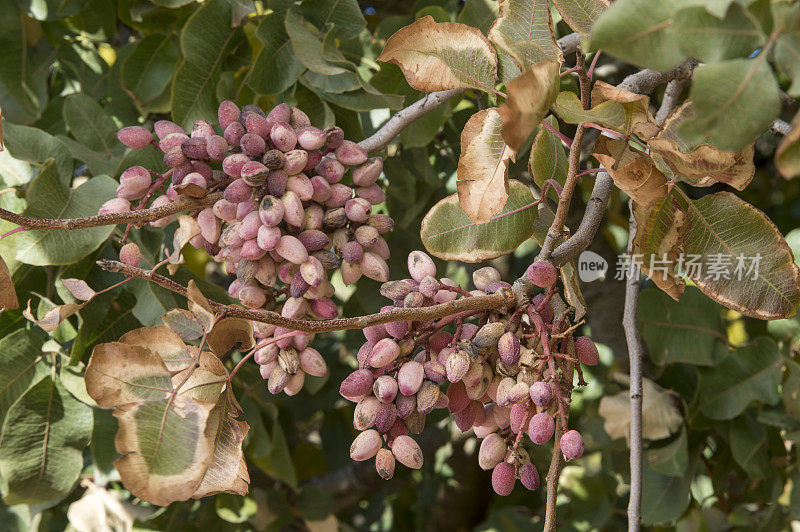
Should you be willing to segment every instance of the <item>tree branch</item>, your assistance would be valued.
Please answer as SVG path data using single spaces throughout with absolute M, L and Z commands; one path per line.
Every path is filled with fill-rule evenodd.
M 614 186 L 613 180 L 607 172 L 602 172 L 597 174 L 594 187 L 578 229 L 552 252 L 551 261 L 557 267 L 563 265 L 589 247 L 593 240 L 604 216 L 607 203 Z
M 285 318 L 276 312 L 257 309 L 251 309 L 209 301 L 211 307 L 217 311 L 224 311 L 227 316 L 256 321 L 298 331 L 312 333 L 364 328 L 375 325 L 396 321 L 425 321 L 434 320 L 467 311 L 501 311 L 515 304 L 515 296 L 509 288 L 491 294 L 466 297 L 445 303 L 419 308 L 396 308 L 380 313 L 356 317 L 316 321 Z M 108 260 L 101 260 L 96 263 L 104 270 L 144 279 L 181 295 L 187 296 L 187 289 L 175 281 L 147 270 L 130 266 L 118 261 Z
M 646 94 L 652 92 L 657 86 L 674 79 L 688 79 L 691 75 L 697 64 L 696 60 L 690 58 L 680 65 L 666 72 L 659 72 L 648 69 L 643 70 L 626 77 L 617 87 L 621 89 L 640 94 Z
M 436 109 L 452 98 L 463 93 L 467 89 L 453 89 L 429 93 L 413 104 L 399 111 L 393 116 L 371 136 L 357 143 L 368 152 L 375 152 L 383 149 L 406 127 L 419 118 Z
M 630 463 L 631 485 L 628 509 L 628 532 L 638 532 L 641 524 L 642 470 L 642 403 L 643 399 L 642 376 L 642 364 L 643 350 L 641 338 L 638 331 L 637 318 L 638 301 L 640 285 L 640 276 L 636 267 L 632 266 L 626 276 L 626 290 L 623 322 L 628 348 L 630 371 Z M 633 215 L 631 202 L 628 202 L 631 208 L 628 253 L 632 253 L 632 246 L 636 231 L 636 223 Z
M 682 91 L 687 80 L 685 77 L 671 80 L 667 85 L 661 104 L 655 118 L 657 124 L 662 125 L 668 116 L 678 105 Z
M 193 198 L 183 198 L 164 206 L 121 213 L 100 214 L 89 217 L 65 219 L 42 219 L 23 216 L 0 208 L 0 219 L 6 220 L 28 229 L 69 230 L 126 223 L 139 223 L 157 220 L 180 212 L 198 209 L 212 205 L 222 197 L 222 192 L 216 192 L 199 199 Z

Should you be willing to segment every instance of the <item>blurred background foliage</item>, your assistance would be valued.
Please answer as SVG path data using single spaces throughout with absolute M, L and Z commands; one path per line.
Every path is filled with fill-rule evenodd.
M 119 127 L 170 118 L 184 126 L 199 118 L 216 122 L 216 106 L 223 98 L 267 108 L 282 101 L 302 108 L 317 126 L 340 125 L 354 141 L 370 134 L 394 111 L 419 99 L 395 65 L 375 61 L 389 35 L 422 16 L 466 23 L 487 31 L 498 11 L 495 0 L 419 0 L 412 2 L 337 0 L 206 0 L 5 0 L 0 3 L 0 102 L 6 151 L 0 152 L 0 206 L 18 213 L 36 202 L 40 214 L 91 215 L 113 192 L 120 171 L 145 159 L 151 169 L 161 164 L 154 149 L 126 152 L 114 137 Z M 422 439 L 427 465 L 420 471 L 401 470 L 389 483 L 378 479 L 371 462 L 352 464 L 347 451 L 354 435 L 351 404 L 338 397 L 338 384 L 355 365 L 358 332 L 320 335 L 314 343 L 330 363 L 327 379 L 310 378 L 298 397 L 270 396 L 254 364 L 248 365 L 234 384 L 251 430 L 244 444 L 252 482 L 249 496 L 220 495 L 154 509 L 129 496 L 113 468 L 115 421 L 109 411 L 93 408 L 93 426 L 79 483 L 54 499 L 27 504 L 3 485 L 6 504 L 0 505 L 0 530 L 102 530 L 134 518 L 136 530 L 534 530 L 541 526 L 545 493 L 520 490 L 505 498 L 492 495 L 488 473 L 477 468 L 475 436 L 459 434 L 442 414 L 430 417 Z M 658 528 L 688 530 L 789 529 L 800 516 L 800 475 L 796 446 L 800 438 L 800 363 L 797 359 L 800 321 L 793 319 L 768 323 L 744 318 L 715 304 L 690 287 L 680 306 L 650 286 L 642 293 L 641 319 L 649 353 L 645 434 L 647 438 L 643 521 Z M 621 326 L 623 284 L 610 278 L 583 287 L 588 308 L 587 329 L 602 345 L 600 365 L 587 370 L 588 387 L 577 391 L 571 418 L 587 439 L 587 454 L 564 468 L 559 499 L 560 530 L 624 529 L 628 471 L 625 409 L 613 410 L 626 395 L 627 353 Z M 460 130 L 475 110 L 494 104 L 488 96 L 469 92 L 412 124 L 388 150 L 385 166 L 388 211 L 398 223 L 389 238 L 392 271 L 403 272 L 408 251 L 420 248 L 419 223 L 432 204 L 454 190 Z M 90 403 L 80 376 L 93 347 L 140 326 L 158 324 L 166 309 L 186 306 L 182 298 L 138 279 L 101 296 L 48 336 L 12 310 L 0 313 L 0 361 L 4 362 L 21 346 L 49 354 L 65 388 L 80 401 Z M 117 257 L 122 227 L 81 236 L 79 246 L 56 239 L 4 238 L 0 245 L 22 304 L 31 299 L 41 309 L 72 298 L 57 282 L 61 278 L 83 278 L 94 288 L 109 286 L 120 279 L 93 266 L 96 259 Z M 777 177 L 771 160 L 779 138 L 767 132 L 756 143 L 757 176 L 742 197 L 767 213 L 800 252 L 800 186 Z M 617 190 L 593 249 L 614 265 L 627 240 L 626 198 Z M 184 284 L 194 278 L 208 295 L 224 302 L 227 280 L 207 267 L 205 255 L 191 253 L 175 278 Z M 376 283 L 363 279 L 355 290 L 336 285 L 346 317 L 376 310 L 382 303 Z M 137 231 L 134 237 L 150 264 L 175 229 L 171 227 Z M 508 279 L 522 274 L 536 249 L 531 240 L 512 255 L 492 262 Z M 598 77 L 615 84 L 635 68 L 603 56 L 595 72 Z M 463 282 L 476 265 L 440 264 L 452 279 Z M 521 153 L 509 175 L 532 185 Z M 546 447 L 530 451 L 539 470 L 545 472 L 551 455 Z M 571 32 L 554 11 L 557 35 Z M 593 181 L 589 176 L 581 185 L 585 201 Z M 574 227 L 582 210 L 578 199 L 570 224 Z M 567 75 L 561 90 L 575 86 Z M 0 221 L 0 234 L 14 227 Z

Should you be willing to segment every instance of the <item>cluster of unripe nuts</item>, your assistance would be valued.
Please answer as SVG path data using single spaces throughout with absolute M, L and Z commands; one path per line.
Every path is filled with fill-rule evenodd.
M 139 125 L 120 129 L 118 139 L 129 148 L 140 149 L 152 144 L 162 151 L 169 171 L 162 176 L 138 165 L 123 171 L 115 198 L 103 204 L 99 213 L 114 213 L 164 206 L 183 197 L 202 198 L 213 192 L 222 192 L 222 197 L 210 206 L 193 213 L 201 232 L 189 241 L 196 248 L 202 248 L 216 261 L 225 264 L 226 273 L 237 275 L 228 292 L 248 308 L 273 310 L 290 319 L 332 319 L 339 313 L 327 271 L 340 268 L 344 284 L 353 284 L 363 275 L 381 282 L 389 280 L 388 263 L 389 249 L 382 235 L 393 229 L 393 220 L 387 215 L 373 212 L 373 206 L 383 203 L 387 197 L 377 182 L 384 166 L 381 157 L 369 158 L 367 152 L 354 142 L 345 139 L 341 128 L 333 126 L 323 130 L 312 126 L 307 115 L 297 108 L 281 103 L 267 113 L 253 104 L 240 109 L 232 101 L 223 101 L 218 108 L 219 127 L 198 119 L 189 133 L 173 122 L 161 120 L 154 123 L 155 139 L 148 129 Z M 302 386 L 305 373 L 316 374 L 321 372 L 316 355 L 309 355 L 308 346 L 314 335 L 300 333 L 281 339 L 259 351 L 255 357 L 271 393 L 296 393 Z M 257 339 L 280 337 L 292 331 L 254 321 Z M 172 215 L 149 223 L 161 228 L 171 221 Z M 314 358 L 313 371 L 303 358 Z M 123 248 L 128 256 L 129 264 L 134 251 Z
M 423 465 L 422 450 L 409 434 L 421 434 L 427 414 L 436 409 L 449 409 L 460 431 L 472 430 L 482 441 L 478 455 L 479 467 L 492 470 L 492 486 L 499 495 L 509 495 L 518 479 L 529 490 L 537 489 L 540 477 L 521 441 L 524 434 L 537 446 L 552 440 L 558 417 L 564 414 L 572 384 L 564 377 L 564 363 L 578 362 L 593 365 L 598 362 L 596 345 L 586 337 L 573 338 L 566 330 L 563 316 L 555 317 L 553 305 L 557 272 L 548 262 L 535 262 L 514 286 L 501 280 L 498 270 L 487 266 L 472 273 L 475 290 L 468 292 L 447 278 L 437 278 L 434 260 L 418 250 L 408 256 L 410 278 L 382 284 L 381 294 L 393 301 L 391 307 L 419 308 L 456 299 L 505 290 L 513 291 L 516 306 L 503 312 L 481 311 L 430 321 L 397 321 L 364 329 L 366 341 L 357 353 L 359 367 L 341 383 L 340 395 L 356 403 L 353 426 L 360 432 L 351 446 L 351 458 L 360 461 L 375 457 L 376 471 L 385 479 L 392 477 L 396 461 L 415 470 Z M 583 454 L 583 439 L 576 430 L 565 431 L 560 439 L 561 452 L 568 461 Z

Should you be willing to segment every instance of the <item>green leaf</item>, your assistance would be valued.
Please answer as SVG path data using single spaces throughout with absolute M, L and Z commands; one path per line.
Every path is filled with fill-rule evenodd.
M 34 83 L 31 75 L 32 67 L 29 63 L 28 55 L 28 47 L 25 36 L 25 26 L 23 16 L 11 1 L 0 2 L 0 47 L 3 51 L 3 58 L 0 62 L 0 85 L 21 112 L 22 121 L 29 122 L 37 118 L 44 104 L 40 99 L 33 85 Z
M 782 392 L 781 396 L 786 412 L 796 420 L 800 420 L 800 364 L 788 359 L 786 362 L 788 371 L 788 375 L 782 384 Z M 791 322 L 797 327 L 794 332 L 797 333 L 800 328 L 795 320 Z
M 26 198 L 29 203 L 24 215 L 39 218 L 70 218 L 96 215 L 100 206 L 107 200 L 113 197 L 117 186 L 117 182 L 107 176 L 96 176 L 74 189 L 67 188 L 59 179 L 55 165 L 51 161 L 30 184 Z M 96 227 L 72 230 L 32 230 L 19 233 L 14 236 L 17 247 L 16 258 L 21 262 L 40 266 L 45 265 L 68 264 L 78 260 L 96 249 L 113 232 L 114 226 L 100 226 Z
M 134 52 L 125 60 L 121 70 L 121 83 L 137 102 L 141 104 L 152 101 L 162 94 L 169 86 L 180 63 L 180 47 L 171 34 L 155 33 L 146 37 L 137 43 Z
M 505 0 L 499 4 L 499 15 L 488 34 L 489 39 L 498 47 L 510 55 L 518 67 L 523 70 L 544 60 L 549 60 L 560 62 L 562 54 L 555 41 L 549 4 L 548 0 Z
M 306 68 L 297 56 L 284 26 L 283 20 L 276 12 L 266 16 L 260 23 L 256 31 L 256 35 L 263 45 L 254 61 L 248 83 L 253 90 L 262 94 L 273 94 L 282 92 L 295 83 Z
M 31 164 L 23 160 L 14 158 L 7 149 L 0 152 L 0 184 L 3 188 L 10 187 L 15 187 L 26 184 L 36 175 L 31 166 Z
M 659 473 L 650 466 L 647 460 L 642 465 L 642 523 L 648 525 L 664 522 L 671 521 L 679 517 L 686 509 L 690 501 L 690 487 L 694 476 L 695 460 L 689 467 L 687 473 L 681 476 L 670 476 Z
M 119 150 L 120 144 L 116 137 L 117 128 L 112 120 L 95 100 L 81 93 L 77 93 L 67 97 L 63 106 L 64 119 L 70 133 L 81 143 L 90 149 L 105 154 L 109 154 Z
M 553 3 L 566 23 L 575 31 L 587 36 L 591 35 L 593 25 L 608 6 L 608 0 L 553 0 Z
M 681 239 L 685 256 L 699 255 L 702 268 L 689 271 L 687 275 L 706 294 L 727 307 L 737 310 L 746 315 L 763 319 L 785 318 L 794 315 L 800 302 L 800 269 L 794 262 L 790 248 L 776 227 L 764 213 L 730 193 L 721 191 L 692 201 L 679 190 L 679 203 L 684 207 L 685 217 Z M 727 265 L 730 270 L 728 279 L 713 272 L 714 265 Z M 757 269 L 753 264 L 754 259 L 759 262 Z M 744 268 L 737 273 L 737 266 Z
M 576 124 L 584 122 L 594 122 L 613 129 L 624 131 L 627 122 L 625 109 L 622 104 L 612 100 L 607 100 L 588 110 L 584 110 L 580 101 L 575 93 L 568 91 L 562 91 L 558 95 L 551 108 L 561 119 L 568 123 Z
M 81 0 L 16 0 L 17 6 L 32 18 L 42 21 L 48 21 L 60 19 L 72 16 L 80 12 L 85 6 L 86 2 Z M 5 2 L 10 5 L 12 2 Z
M 647 462 L 652 469 L 659 473 L 670 476 L 679 477 L 685 475 L 688 464 L 688 441 L 686 428 L 682 427 L 677 438 L 668 444 L 662 447 L 648 449 L 646 456 Z
M 337 38 L 348 39 L 359 35 L 366 25 L 366 21 L 356 0 L 305 0 L 295 8 L 306 19 L 318 28 L 323 29 L 331 26 Z
M 786 91 L 790 96 L 795 97 L 800 96 L 800 33 L 794 33 L 790 34 L 782 34 L 777 37 L 774 46 L 774 57 L 778 68 L 791 79 L 791 84 Z
M 288 10 L 285 20 L 285 29 L 291 41 L 295 53 L 301 62 L 310 70 L 323 75 L 335 75 L 347 72 L 344 68 L 335 65 L 326 60 L 323 54 L 323 37 L 319 30 L 305 20 L 302 15 L 294 10 Z
M 56 165 L 60 183 L 64 186 L 69 186 L 72 180 L 73 168 L 72 158 L 66 146 L 55 137 L 37 128 L 17 125 L 10 123 L 3 123 L 3 140 L 8 150 L 15 158 L 37 164 L 43 163 L 49 158 L 53 158 Z
M 705 7 L 699 6 L 682 9 L 676 13 L 674 21 L 674 31 L 680 42 L 681 50 L 687 55 L 704 62 L 713 62 L 740 57 L 747 57 L 763 43 L 764 36 L 757 24 L 741 5 L 734 3 L 722 20 L 708 12 Z
M 392 110 L 402 108 L 404 97 L 399 95 L 385 94 L 376 94 L 362 90 L 356 90 L 338 94 L 328 93 L 321 91 L 317 91 L 321 98 L 341 107 L 355 111 L 369 111 L 386 108 Z
M 568 167 L 567 153 L 560 139 L 546 127 L 541 127 L 535 138 L 532 146 L 528 163 L 528 170 L 534 181 L 541 189 L 546 181 L 552 179 L 563 186 L 566 178 Z M 558 132 L 558 121 L 553 115 L 543 120 L 549 124 Z M 554 187 L 547 194 L 557 201 L 558 195 Z
M 74 157 L 87 163 L 91 171 L 95 175 L 113 173 L 118 165 L 125 148 L 116 138 L 117 128 L 111 118 L 97 102 L 91 98 L 80 93 L 76 93 L 67 97 L 63 105 L 64 121 L 69 131 L 77 141 L 64 137 L 58 137 L 68 148 Z
M 640 302 L 638 316 L 642 336 L 647 345 L 649 355 L 655 363 L 662 366 L 673 363 L 686 363 L 704 366 L 714 365 L 714 345 L 726 340 L 726 330 L 721 307 L 701 293 L 697 288 L 687 287 L 679 303 L 660 290 L 653 288 L 642 291 L 639 297 Z
M 40 336 L 31 331 L 23 329 L 18 329 L 0 340 L 0 363 L 4 369 L 0 374 L 0 427 L 7 412 L 14 402 L 28 390 L 30 386 L 34 384 L 47 374 L 47 369 L 43 363 L 42 340 Z
M 217 110 L 216 87 L 223 69 L 224 60 L 241 36 L 241 31 L 230 27 L 231 15 L 230 4 L 224 0 L 210 0 L 197 9 L 183 27 L 180 40 L 184 61 L 177 73 L 172 85 L 171 97 L 173 121 L 189 129 L 195 120 L 203 119 L 213 123 L 217 122 Z
M 736 418 L 731 422 L 728 433 L 729 443 L 733 457 L 751 479 L 763 479 L 771 473 L 771 467 L 768 449 L 768 437 L 766 428 L 751 415 L 744 415 Z
M 57 377 L 51 376 L 43 379 L 29 390 L 9 410 L 4 421 L 0 446 L 0 474 L 8 484 L 8 491 L 3 500 L 8 504 L 41 504 L 62 498 L 71 491 L 83 467 L 83 450 L 90 440 L 93 424 L 91 408 L 77 400 L 65 389 Z
M 764 54 L 752 59 L 739 59 L 702 65 L 695 70 L 690 98 L 696 115 L 680 125 L 679 131 L 689 142 L 698 143 L 706 141 L 728 151 L 738 151 L 751 142 L 768 127 L 780 111 L 781 105 L 778 87 Z
M 750 345 L 733 350 L 712 369 L 701 369 L 699 373 L 698 392 L 698 400 L 700 411 L 706 416 L 712 419 L 730 419 L 737 416 L 752 402 L 757 401 L 772 405 L 779 401 L 778 388 L 781 378 L 783 362 L 776 342 L 769 337 L 761 336 L 754 339 Z
M 315 88 L 327 93 L 339 94 L 354 90 L 361 88 L 361 82 L 357 73 L 350 71 L 346 71 L 336 75 L 322 75 L 312 71 L 307 71 L 304 76 L 310 85 Z
M 459 88 L 472 88 L 493 93 L 497 72 L 497 57 L 493 47 L 478 29 L 457 23 L 438 23 L 428 15 L 407 26 L 402 28 L 389 38 L 381 54 L 377 60 L 381 62 L 391 62 L 400 66 L 408 82 L 414 89 L 426 92 Z
M 775 153 L 775 164 L 777 169 L 783 177 L 788 179 L 800 176 L 800 113 L 797 113 L 792 121 L 791 129 L 787 135 L 781 141 Z
M 674 30 L 674 16 L 680 2 L 653 2 L 649 0 L 618 0 L 611 5 L 599 18 L 594 25 L 592 32 L 592 48 L 602 50 L 625 61 L 641 67 L 664 71 L 668 70 L 681 62 L 686 55 L 680 50 L 680 40 Z
M 537 214 L 534 195 L 526 185 L 514 180 L 509 180 L 509 198 L 502 212 L 483 224 L 474 224 L 459 206 L 457 194 L 451 195 L 438 202 L 423 219 L 421 231 L 422 241 L 428 251 L 435 256 L 444 260 L 458 260 L 466 262 L 479 262 L 498 257 L 511 252 L 532 235 Z
M 466 0 L 464 6 L 458 14 L 457 22 L 465 24 L 480 29 L 484 34 L 488 33 L 490 28 L 498 15 L 498 3 L 492 0 Z

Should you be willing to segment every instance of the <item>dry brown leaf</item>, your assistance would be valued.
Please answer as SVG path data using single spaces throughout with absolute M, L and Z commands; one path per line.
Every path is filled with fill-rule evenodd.
M 19 303 L 10 273 L 6 264 L 2 257 L 0 257 L 0 309 L 15 309 L 19 308 Z
M 695 113 L 690 102 L 686 102 L 669 115 L 662 130 L 653 138 L 648 141 L 653 157 L 662 160 L 678 178 L 694 186 L 705 187 L 718 182 L 725 183 L 739 190 L 743 190 L 753 179 L 755 172 L 753 161 L 754 151 L 754 144 L 749 145 L 736 152 L 727 151 L 706 143 L 694 145 L 689 143 L 677 133 L 681 123 L 693 117 Z
M 591 97 L 592 108 L 596 107 L 606 101 L 613 101 L 622 105 L 626 115 L 626 123 L 623 132 L 635 134 L 644 140 L 650 139 L 658 133 L 661 129 L 656 123 L 649 111 L 649 96 L 627 91 L 601 81 L 596 81 L 593 87 Z
M 26 308 L 22 313 L 25 318 L 34 323 L 48 333 L 52 332 L 57 329 L 61 322 L 74 314 L 82 308 L 86 304 L 72 304 L 58 305 L 51 308 L 45 312 L 41 319 L 35 318 L 31 309 L 31 301 L 29 300 Z
M 243 441 L 250 428 L 247 423 L 236 419 L 242 415 L 242 411 L 235 399 L 230 391 L 222 396 L 210 415 L 205 434 L 209 437 L 225 443 L 215 445 L 214 459 L 205 474 L 200 485 L 194 493 L 192 498 L 199 498 L 222 492 L 244 495 L 249 491 L 249 475 L 243 453 L 242 446 Z
M 183 383 L 179 391 L 182 396 L 191 398 L 199 402 L 213 403 L 217 402 L 226 387 L 227 371 L 222 362 L 215 356 L 207 351 L 203 351 L 200 355 L 197 367 L 190 367 L 172 376 L 172 387 L 176 388 Z
M 175 332 L 165 325 L 159 325 L 151 327 L 144 327 L 130 331 L 120 338 L 119 342 L 134 346 L 140 346 L 153 351 L 162 359 L 171 373 L 182 370 L 189 366 L 194 357 L 197 347 L 187 346 Z
M 572 262 L 567 262 L 559 268 L 561 280 L 564 287 L 564 296 L 568 304 L 575 309 L 574 321 L 578 321 L 586 314 L 586 302 L 581 290 L 577 270 Z
M 775 164 L 778 171 L 784 178 L 789 179 L 800 176 L 800 112 L 795 115 L 791 125 L 791 129 L 781 142 L 778 147 L 775 154 Z
M 457 188 L 459 204 L 470 219 L 477 223 L 484 223 L 489 221 L 491 217 L 501 212 L 508 198 L 508 165 L 510 160 L 514 160 L 515 151 L 503 141 L 502 135 L 503 123 L 497 108 L 492 107 L 475 113 L 466 124 L 461 135 L 461 151 L 457 172 Z
M 173 266 L 184 263 L 184 259 L 181 251 L 189 242 L 193 238 L 201 234 L 201 230 L 197 221 L 194 217 L 186 215 L 178 215 L 179 228 L 175 232 L 173 238 L 173 251 L 169 258 L 169 263 L 168 267 Z M 175 271 L 173 268 L 170 268 L 170 274 L 174 275 Z
M 88 394 L 102 407 L 114 407 L 129 403 L 159 400 L 168 396 L 172 389 L 171 374 L 164 362 L 157 353 L 143 346 L 117 342 L 96 344 L 85 372 L 85 382 Z
M 205 331 L 210 332 L 214 325 L 215 315 L 207 299 L 197 286 L 194 280 L 189 281 L 187 293 L 189 301 L 189 309 L 198 319 L 202 324 Z
M 677 301 L 681 296 L 685 288 L 685 282 L 677 273 L 674 266 L 682 251 L 680 237 L 685 218 L 684 213 L 673 204 L 670 196 L 663 202 L 644 207 L 634 202 L 632 206 L 637 230 L 633 236 L 632 255 L 638 256 L 641 261 L 636 263 L 642 270 L 658 287 Z M 668 263 L 659 262 L 657 265 L 653 260 L 662 261 L 665 257 Z
M 519 77 L 507 83 L 506 87 L 508 99 L 498 108 L 503 123 L 502 136 L 507 145 L 516 152 L 539 125 L 558 95 L 560 63 L 554 61 L 546 60 L 533 66 Z
M 96 295 L 96 292 L 84 281 L 80 279 L 68 278 L 66 279 L 62 279 L 62 283 L 72 295 L 74 297 L 78 300 L 88 302 Z
M 216 323 L 207 336 L 207 342 L 212 351 L 219 357 L 223 357 L 231 351 L 235 349 L 241 352 L 247 351 L 255 345 L 253 334 L 253 329 L 250 321 L 238 318 L 225 318 Z
M 683 423 L 683 418 L 675 404 L 671 393 L 647 378 L 643 378 L 642 435 L 645 439 L 658 440 L 666 438 L 677 431 Z M 630 391 L 624 391 L 610 396 L 606 395 L 601 400 L 599 407 L 599 414 L 604 420 L 604 429 L 612 439 L 625 438 L 629 443 L 630 433 Z
M 428 15 L 400 29 L 388 39 L 378 61 L 395 63 L 401 68 L 409 84 L 415 89 L 426 92 L 462 88 L 473 88 L 493 93 L 497 75 L 497 58 L 495 50 L 479 29 L 458 23 L 436 23 L 432 16 Z
M 611 176 L 617 186 L 628 194 L 634 201 L 642 206 L 647 206 L 657 202 L 667 195 L 666 177 L 655 165 L 650 157 L 631 150 L 625 141 L 601 136 L 596 142 L 593 154 Z

